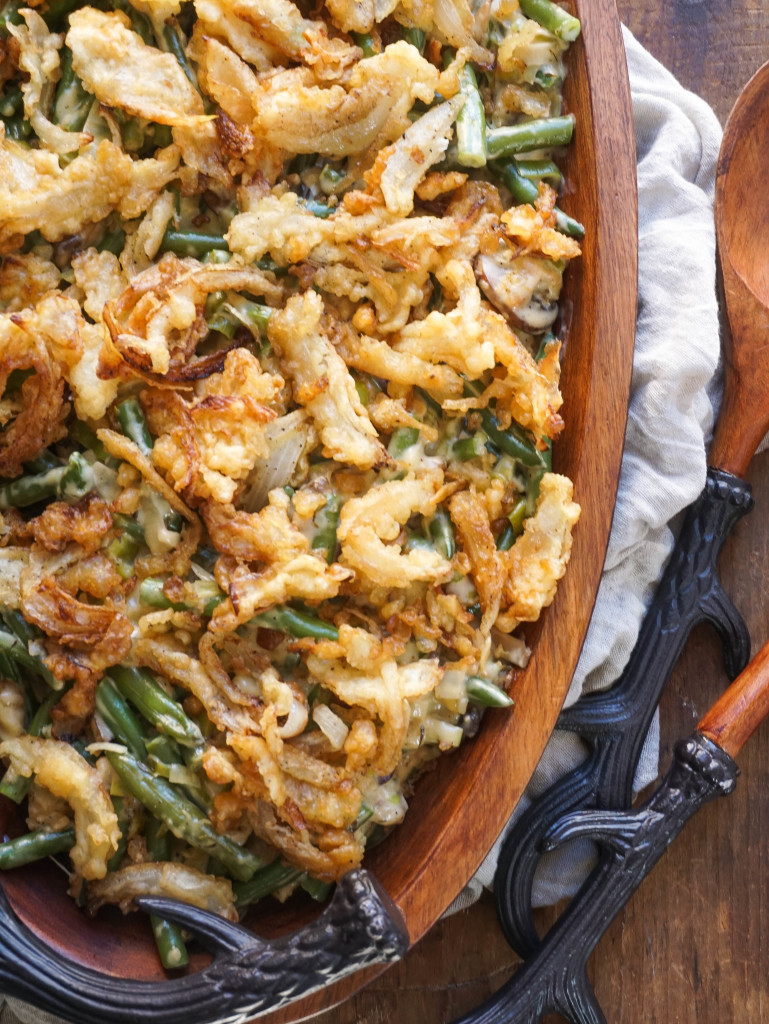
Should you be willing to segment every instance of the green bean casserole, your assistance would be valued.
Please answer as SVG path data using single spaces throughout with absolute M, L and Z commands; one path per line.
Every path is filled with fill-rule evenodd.
M 392 0 L 183 0 L 7 0 L 0 13 L 0 615 L 0 792 L 19 806 L 18 827 L 0 846 L 2 869 L 53 855 L 68 874 L 70 895 L 89 913 L 150 893 L 181 898 L 234 920 L 268 892 L 282 899 L 300 886 L 317 899 L 404 815 L 413 781 L 437 755 L 475 734 L 483 708 L 508 706 L 508 686 L 529 652 L 514 630 L 550 604 L 569 557 L 577 508 L 569 479 L 551 471 L 551 442 L 560 431 L 558 301 L 565 267 L 579 253 L 583 227 L 556 205 L 564 183 L 557 163 L 576 121 L 563 104 L 564 55 L 580 23 L 552 0 Z M 182 933 L 170 923 L 152 920 L 160 956 L 169 969 L 188 962 Z

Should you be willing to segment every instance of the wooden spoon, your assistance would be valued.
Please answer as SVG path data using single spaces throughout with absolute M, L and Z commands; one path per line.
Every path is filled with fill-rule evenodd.
M 715 218 L 725 301 L 732 337 L 725 340 L 724 351 L 726 366 L 724 398 L 710 454 L 711 465 L 742 477 L 758 445 L 769 427 L 769 191 L 765 187 L 766 166 L 769 161 L 769 65 L 767 61 L 742 90 L 727 121 L 717 169 Z
M 762 185 L 769 156 L 769 61 L 760 68 L 743 89 L 728 118 L 717 167 L 715 219 L 726 306 L 732 336 L 724 346 L 726 369 L 724 400 L 711 451 L 710 463 L 742 477 L 754 452 L 769 427 L 769 192 Z M 697 728 L 734 757 L 769 712 L 769 642 L 703 718 Z

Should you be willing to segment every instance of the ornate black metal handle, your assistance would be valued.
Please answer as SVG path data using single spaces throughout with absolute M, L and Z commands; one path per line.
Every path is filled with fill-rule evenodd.
M 211 965 L 193 975 L 164 982 L 143 982 L 107 976 L 71 962 L 49 948 L 19 921 L 0 890 L 0 990 L 78 1024 L 236 1024 L 292 1002 L 365 966 L 397 960 L 408 948 L 408 938 L 401 916 L 374 878 L 365 870 L 355 870 L 342 878 L 328 907 L 318 919 L 296 933 L 268 943 L 243 928 L 204 911 L 173 900 L 145 897 L 140 900 L 141 908 L 175 921 L 194 932 L 203 945 L 215 954 Z
M 545 938 L 535 957 L 527 961 L 506 985 L 480 1007 L 453 1024 L 534 1024 L 547 1014 L 560 1013 L 574 1024 L 607 1024 L 587 977 L 586 966 L 592 952 L 613 919 L 692 815 L 712 798 L 730 793 L 736 785 L 738 766 L 722 749 L 698 733 L 677 745 L 672 766 L 653 796 L 638 810 L 617 811 L 583 810 L 566 816 L 546 835 L 545 846 L 551 849 L 570 838 L 590 838 L 600 846 L 600 859 L 581 890 Z
M 746 666 L 750 656 L 750 638 L 745 624 L 721 586 L 717 570 L 717 558 L 732 528 L 753 506 L 750 487 L 737 477 L 716 469 L 709 469 L 705 488 L 696 503 L 691 506 L 624 673 L 606 693 L 586 695 L 561 715 L 557 728 L 575 732 L 590 742 L 590 754 L 584 763 L 556 783 L 522 815 L 502 845 L 495 882 L 498 916 L 507 940 L 522 957 L 528 957 L 541 943 L 533 925 L 531 896 L 535 870 L 545 848 L 545 837 L 564 816 L 579 809 L 628 807 L 632 797 L 632 786 L 642 746 L 663 690 L 693 626 L 709 620 L 722 636 L 726 669 L 732 679 Z

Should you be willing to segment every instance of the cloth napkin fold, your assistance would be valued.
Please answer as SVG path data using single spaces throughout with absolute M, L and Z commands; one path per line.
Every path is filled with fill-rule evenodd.
M 713 423 L 713 398 L 718 395 L 719 328 L 715 283 L 714 181 L 722 129 L 706 102 L 686 90 L 625 30 L 637 149 L 639 206 L 639 302 L 629 418 L 614 520 L 598 596 L 585 643 L 565 704 L 573 704 L 583 692 L 605 689 L 617 678 L 629 657 L 654 586 L 673 545 L 673 528 L 679 513 L 698 497 L 706 477 L 706 449 Z M 537 905 L 547 905 L 576 890 L 589 865 L 593 848 L 574 844 L 544 860 L 533 894 Z M 516 813 L 584 756 L 585 746 L 573 734 L 555 733 Z M 469 906 L 492 884 L 501 838 L 466 888 L 447 913 Z M 0 1013 L 0 1024 L 59 1024 L 55 1018 L 9 998 Z M 646 741 L 635 783 L 639 789 L 656 778 L 659 730 L 656 720 Z
M 619 677 L 632 652 L 646 608 L 672 548 L 679 514 L 696 499 L 705 484 L 707 446 L 720 393 L 719 355 L 720 345 L 716 281 L 716 249 L 713 210 L 716 164 L 723 131 L 713 111 L 702 99 L 683 88 L 670 73 L 643 48 L 627 29 L 623 29 L 631 91 L 637 155 L 639 231 L 639 283 L 637 324 L 628 422 L 615 512 L 603 573 L 590 625 L 565 705 L 570 706 L 584 693 L 606 689 Z M 593 844 L 576 842 L 545 856 L 538 869 L 533 892 L 534 906 L 549 905 L 576 891 L 592 863 Z M 582 760 L 588 748 L 576 735 L 555 731 L 510 825 L 546 788 Z M 446 913 L 467 907 L 492 885 L 499 852 L 507 827 L 467 886 Z M 635 781 L 636 792 L 657 778 L 659 726 L 656 716 L 644 746 Z

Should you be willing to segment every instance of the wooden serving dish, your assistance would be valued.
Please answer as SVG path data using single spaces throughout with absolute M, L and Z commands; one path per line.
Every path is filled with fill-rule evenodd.
M 635 329 L 637 257 L 637 226 L 634 137 L 624 50 L 614 0 L 579 0 L 576 8 L 584 29 L 570 49 L 565 101 L 578 118 L 575 138 L 565 169 L 573 194 L 562 197 L 562 206 L 587 226 L 583 255 L 568 271 L 563 303 L 566 341 L 562 377 L 566 429 L 554 449 L 555 468 L 572 478 L 583 515 L 576 529 L 571 561 L 554 603 L 526 637 L 534 653 L 514 683 L 512 711 L 489 711 L 476 738 L 445 758 L 419 783 L 404 824 L 366 859 L 366 867 L 374 874 L 402 914 L 411 944 L 417 942 L 442 914 L 476 870 L 522 795 L 551 733 L 577 663 L 599 583 L 613 512 L 624 436 Z M 124 920 L 107 913 L 91 922 L 66 895 L 61 875 L 53 868 L 37 866 L 5 874 L 2 887 L 18 919 L 60 958 L 111 977 L 161 981 L 163 977 L 145 922 L 137 915 Z M 347 997 L 384 967 L 376 966 L 353 974 L 263 1018 L 273 1024 L 301 1020 Z M 277 937 L 302 925 L 313 912 L 300 902 L 255 914 L 247 922 L 260 936 Z M 207 955 L 199 954 L 190 969 L 206 964 Z M 0 924 L 0 948 L 10 943 Z M 183 1019 L 195 1024 L 194 1013 Z

